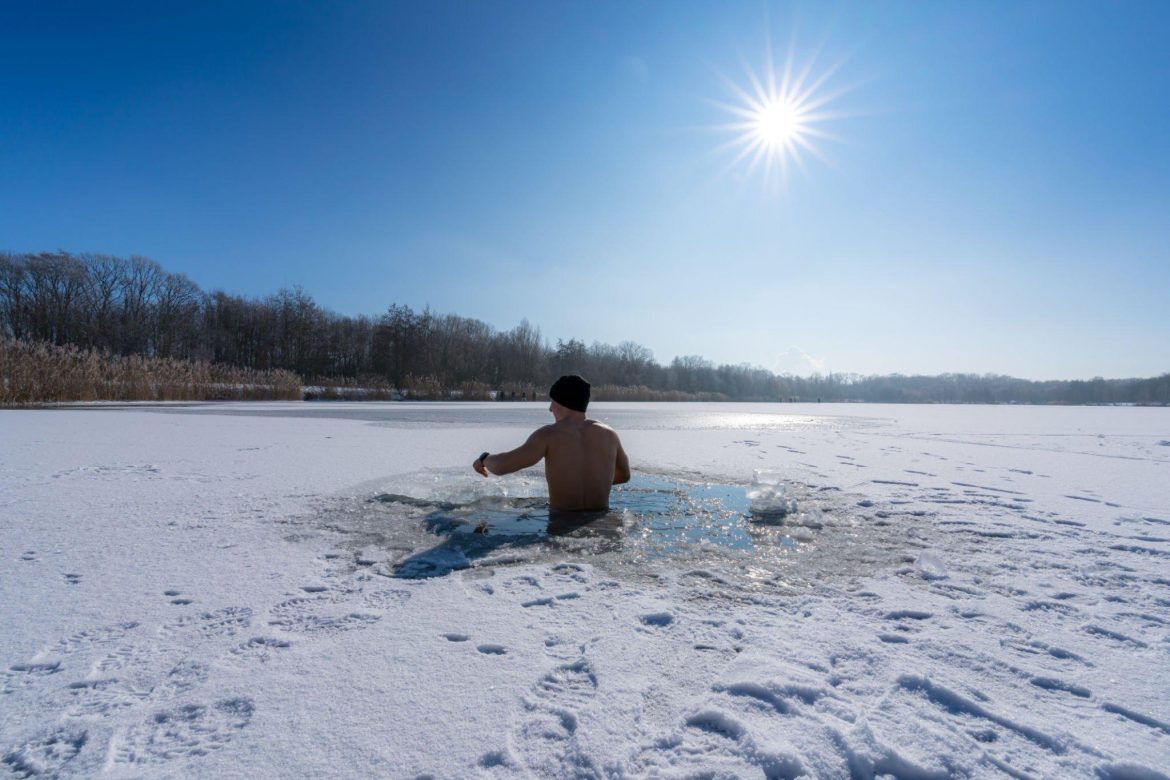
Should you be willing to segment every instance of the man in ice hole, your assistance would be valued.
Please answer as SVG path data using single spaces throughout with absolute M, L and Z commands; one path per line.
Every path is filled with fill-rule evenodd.
M 552 424 L 543 426 L 531 434 L 523 445 L 508 452 L 492 454 L 485 452 L 473 462 L 473 469 L 485 477 L 491 474 L 504 475 L 535 465 L 544 457 L 550 507 L 552 511 L 589 511 L 608 510 L 611 485 L 628 482 L 631 477 L 628 458 L 615 431 L 605 424 L 587 418 L 585 414 L 590 398 L 590 384 L 579 375 L 561 376 L 548 391 L 551 401 L 549 409 L 556 421 Z

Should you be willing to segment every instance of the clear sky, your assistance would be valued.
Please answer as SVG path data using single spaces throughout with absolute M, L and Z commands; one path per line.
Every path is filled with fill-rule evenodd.
M 377 314 L 394 302 L 476 317 L 504 330 L 527 318 L 549 339 L 638 340 L 662 363 L 684 354 L 799 373 L 822 370 L 868 373 L 996 372 L 1031 378 L 1150 376 L 1170 371 L 1170 2 L 739 3 L 721 2 L 161 2 L 0 2 L 0 249 L 143 254 L 211 289 L 261 296 L 300 283 L 323 306 L 344 314 Z M 736 159 L 737 88 L 750 90 L 749 69 L 767 85 L 769 43 L 780 84 L 786 60 L 808 75 L 801 137 L 816 148 L 785 156 L 787 169 Z

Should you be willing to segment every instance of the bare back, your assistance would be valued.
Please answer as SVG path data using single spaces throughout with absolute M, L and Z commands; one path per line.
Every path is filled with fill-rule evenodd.
M 629 461 L 616 432 L 605 424 L 587 418 L 579 411 L 568 412 L 554 403 L 552 410 L 558 421 L 533 431 L 524 444 L 514 450 L 482 456 L 473 463 L 473 468 L 483 476 L 509 474 L 534 465 L 544 458 L 551 510 L 561 511 L 608 510 L 610 490 L 613 484 L 628 482 L 630 478 Z
M 568 419 L 542 428 L 546 439 L 545 470 L 551 508 L 566 511 L 608 509 L 610 491 L 618 468 L 619 453 L 624 457 L 617 434 L 609 427 L 594 420 L 574 420 Z

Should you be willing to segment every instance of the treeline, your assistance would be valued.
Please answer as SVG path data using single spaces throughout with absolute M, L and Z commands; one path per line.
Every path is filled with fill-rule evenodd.
M 268 297 L 250 298 L 219 291 L 206 292 L 184 275 L 171 273 L 147 258 L 57 252 L 32 254 L 0 253 L 0 335 L 22 342 L 73 346 L 99 354 L 185 361 L 265 372 L 281 370 L 295 373 L 306 385 L 351 388 L 376 387 L 406 390 L 409 396 L 484 398 L 493 389 L 530 397 L 563 373 L 582 373 L 600 390 L 598 397 L 765 401 L 828 401 L 1005 403 L 1170 403 L 1170 378 L 1036 382 L 994 375 L 890 376 L 866 377 L 842 373 L 800 378 L 746 365 L 717 365 L 699 356 L 676 357 L 667 365 L 656 362 L 650 350 L 632 340 L 613 345 L 571 339 L 549 344 L 527 320 L 503 332 L 479 320 L 394 304 L 376 316 L 344 316 L 322 308 L 301 288 L 283 289 Z

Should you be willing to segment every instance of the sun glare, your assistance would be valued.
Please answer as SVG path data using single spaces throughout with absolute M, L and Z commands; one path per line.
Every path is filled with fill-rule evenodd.
M 735 116 L 735 121 L 720 125 L 718 129 L 732 132 L 732 138 L 718 148 L 736 150 L 734 158 L 728 166 L 729 171 L 746 164 L 749 177 L 761 169 L 767 181 L 778 173 L 786 188 L 790 163 L 804 169 L 804 156 L 809 155 L 826 160 L 816 141 L 836 138 L 822 128 L 823 122 L 841 115 L 826 110 L 826 106 L 844 91 L 826 92 L 826 83 L 838 66 L 832 66 L 814 77 L 812 60 L 803 68 L 795 69 L 791 53 L 780 70 L 773 66 L 770 46 L 764 69 L 760 74 L 745 64 L 746 84 L 740 84 L 728 79 L 722 79 L 737 100 L 733 103 L 716 101 L 716 105 Z
M 755 136 L 758 142 L 776 148 L 783 148 L 801 129 L 801 113 L 797 107 L 786 101 L 777 101 L 762 106 L 756 111 L 753 119 Z

